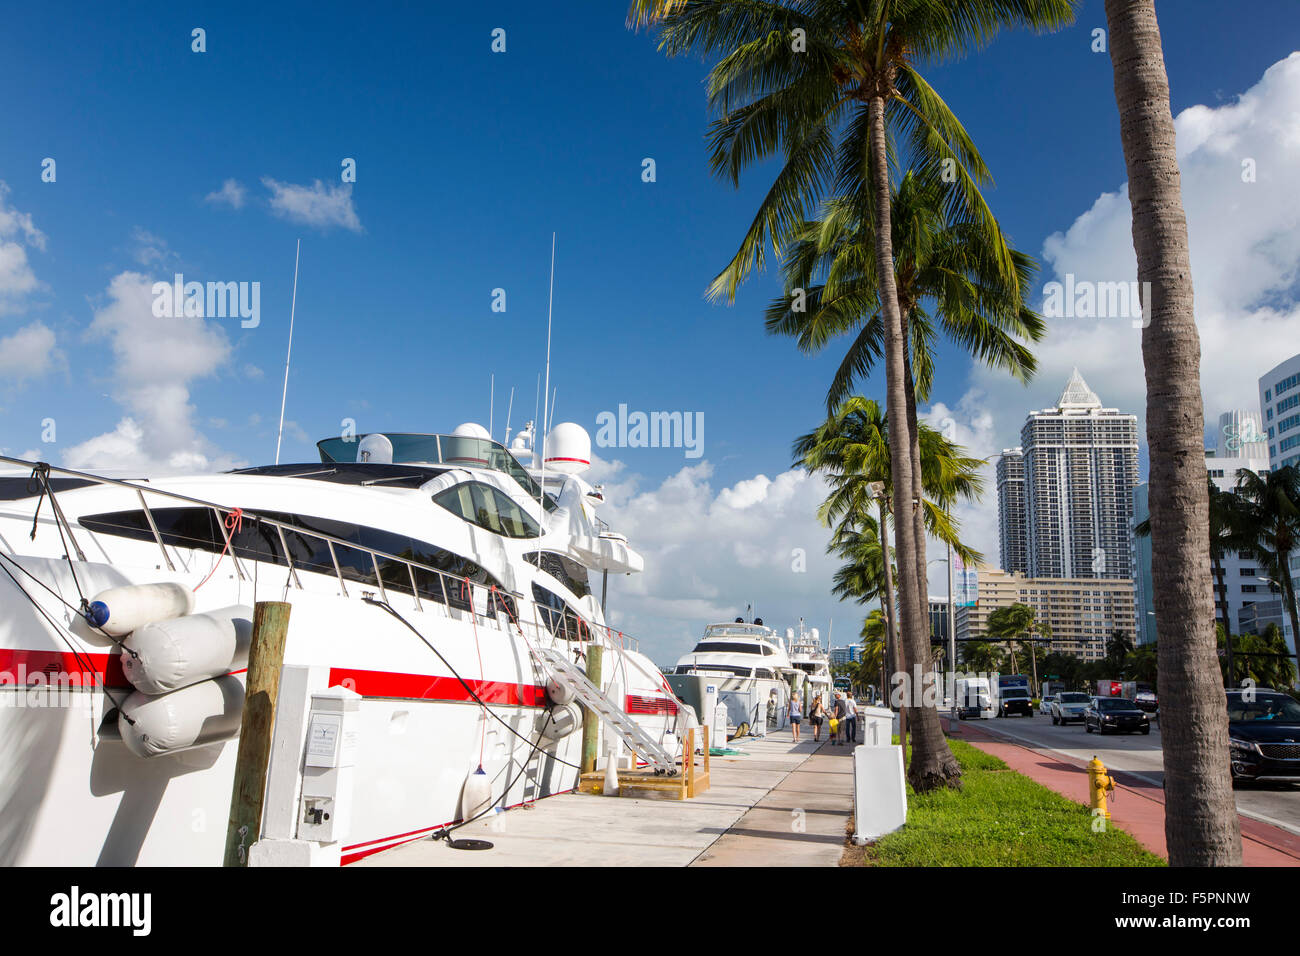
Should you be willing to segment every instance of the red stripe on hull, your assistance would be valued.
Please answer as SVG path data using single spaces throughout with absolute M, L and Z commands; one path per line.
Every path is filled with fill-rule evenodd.
M 329 680 L 331 686 L 343 685 L 366 697 L 470 702 L 475 699 L 456 677 L 421 674 L 410 674 L 339 668 L 331 668 Z M 525 706 L 544 706 L 546 702 L 544 686 L 467 679 L 466 682 L 483 701 L 490 704 Z
M 98 688 L 101 682 L 111 688 L 133 689 L 125 677 L 117 654 L 81 652 L 77 656 L 67 651 L 35 650 L 0 648 L 0 673 L 6 674 L 7 680 L 0 681 L 0 685 L 45 686 L 54 678 L 77 677 L 81 686 Z M 31 677 L 35 674 L 42 674 L 45 678 L 33 685 Z

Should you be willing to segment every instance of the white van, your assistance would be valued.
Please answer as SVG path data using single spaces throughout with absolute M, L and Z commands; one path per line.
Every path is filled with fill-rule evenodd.
M 996 703 L 988 678 L 968 678 L 957 680 L 955 688 L 956 692 L 959 718 L 964 719 L 973 717 L 992 718 L 996 712 Z

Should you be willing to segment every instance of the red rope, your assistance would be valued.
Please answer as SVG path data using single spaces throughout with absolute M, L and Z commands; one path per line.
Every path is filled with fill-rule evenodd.
M 236 507 L 227 516 L 224 523 L 227 530 L 226 542 L 215 564 L 207 576 L 191 590 L 195 592 L 210 580 L 220 565 L 229 548 L 234 535 L 242 531 L 242 509 Z

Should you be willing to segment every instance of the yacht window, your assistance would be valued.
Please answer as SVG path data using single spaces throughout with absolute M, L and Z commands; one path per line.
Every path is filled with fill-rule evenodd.
M 587 568 L 571 558 L 551 552 L 532 552 L 524 555 L 524 560 L 549 574 L 561 582 L 579 598 L 588 596 L 591 592 Z
M 724 675 L 748 678 L 752 676 L 752 669 L 743 667 L 723 664 L 706 663 L 705 664 L 682 665 L 677 667 L 676 673 L 681 674 L 710 675 Z
M 534 583 L 532 589 L 538 612 L 540 623 L 554 634 L 567 640 L 591 640 L 591 635 L 588 627 L 576 612 L 558 595 Z
M 289 513 L 245 511 L 240 529 L 231 536 L 231 551 L 242 560 L 263 562 L 331 576 L 335 574 L 335 559 L 344 580 L 375 588 L 381 579 L 386 590 L 410 594 L 412 571 L 420 598 L 467 610 L 471 605 L 467 577 L 471 583 L 498 587 L 498 595 L 490 602 L 489 613 L 504 606 L 517 613 L 512 599 L 501 591 L 500 583 L 477 564 L 455 553 L 399 533 L 323 518 Z M 212 509 L 199 507 L 150 509 L 165 546 L 218 553 L 226 547 L 224 533 Z M 78 522 L 89 531 L 153 543 L 155 539 L 142 510 L 83 516 Z M 291 526 L 283 529 L 284 551 L 278 527 L 257 521 L 258 516 Z M 413 568 L 384 554 L 426 565 L 444 574 L 422 568 Z M 329 542 L 321 534 L 349 544 L 335 543 L 331 557 Z M 383 553 L 374 556 L 364 548 Z
M 541 532 L 540 527 L 518 504 L 496 489 L 482 482 L 462 482 L 433 496 L 434 502 L 462 519 L 484 528 L 496 534 L 515 538 L 538 537 Z
M 774 674 L 770 669 L 762 668 L 755 669 L 755 675 L 757 678 L 774 679 Z
M 715 652 L 753 654 L 761 654 L 760 646 L 756 644 L 710 641 L 703 641 L 694 648 L 694 653 Z

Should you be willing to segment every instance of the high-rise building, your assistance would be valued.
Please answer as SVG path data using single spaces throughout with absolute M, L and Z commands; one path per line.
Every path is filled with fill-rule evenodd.
M 957 641 L 985 639 L 989 614 L 998 608 L 1020 603 L 1034 607 L 1038 619 L 1047 623 L 1051 630 L 1050 650 L 1073 654 L 1084 659 L 1095 660 L 1105 656 L 1105 644 L 1113 632 L 1120 631 L 1133 640 L 1137 624 L 1132 580 L 1110 578 L 1029 578 L 995 569 L 979 568 L 979 598 L 976 607 L 959 608 L 957 614 Z
M 950 628 L 949 623 L 949 604 L 947 598 L 938 598 L 930 597 L 929 602 L 929 613 L 931 637 L 932 642 L 939 642 L 946 648 L 948 644 Z
M 1295 355 L 1264 374 L 1258 381 L 1261 408 L 1264 414 L 1270 467 L 1275 469 L 1288 465 L 1300 465 L 1300 355 Z
M 1028 573 L 1028 556 L 1026 538 L 1024 463 L 1022 448 L 1004 449 L 996 464 L 996 484 L 998 497 L 1000 557 L 1002 570 L 1015 573 Z
M 1280 608 L 1275 589 L 1261 579 L 1264 574 L 1257 561 L 1227 551 L 1220 560 L 1221 575 L 1213 582 L 1216 621 L 1223 623 L 1225 603 L 1228 615 L 1225 627 L 1233 634 L 1256 633 L 1272 621 L 1277 621 Z M 1238 472 L 1243 469 L 1265 475 L 1269 469 L 1268 451 L 1258 412 L 1252 409 L 1236 409 L 1219 415 L 1216 444 L 1206 450 L 1205 463 L 1210 478 L 1220 491 L 1235 491 Z M 1138 643 L 1149 643 L 1157 640 L 1154 607 L 1154 592 L 1151 575 L 1151 548 L 1149 536 L 1133 536 L 1136 565 L 1135 580 L 1137 588 Z M 1134 489 L 1134 524 L 1149 518 L 1148 484 L 1144 483 Z
M 1294 355 L 1259 378 L 1258 386 L 1264 418 L 1263 426 L 1266 430 L 1269 462 L 1271 471 L 1288 465 L 1300 467 L 1300 355 Z M 1300 593 L 1300 555 L 1292 555 L 1288 571 L 1294 587 Z M 1290 622 L 1290 613 L 1282 613 L 1285 637 L 1290 648 L 1294 650 L 1296 645 Z
M 1105 407 L 1075 368 L 1055 407 L 1028 414 L 1021 433 L 1024 492 L 1024 538 L 1026 545 L 1026 576 L 1034 578 L 1102 578 L 1133 579 L 1133 558 L 1131 546 L 1132 491 L 1138 480 L 1138 440 L 1136 416 Z M 1009 527 L 1005 537 L 1014 540 L 1019 533 L 1013 510 L 999 517 Z M 1008 486 L 1013 468 L 1008 460 Z

